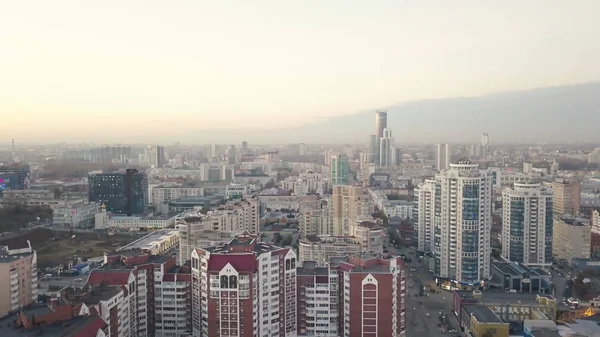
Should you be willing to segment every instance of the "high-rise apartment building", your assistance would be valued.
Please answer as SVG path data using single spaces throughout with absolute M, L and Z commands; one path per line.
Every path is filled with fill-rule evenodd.
M 218 210 L 210 211 L 205 214 L 195 211 L 187 213 L 176 220 L 176 229 L 180 232 L 179 255 L 180 263 L 184 263 L 191 258 L 191 255 L 194 248 L 212 245 L 218 243 L 229 240 L 233 235 L 245 233 L 257 234 L 259 232 L 260 216 L 260 201 L 255 197 L 247 196 L 242 199 L 228 202 L 227 204 L 219 206 Z
M 341 236 L 348 235 L 352 232 L 351 227 L 357 224 L 359 219 L 366 216 L 370 216 L 371 208 L 370 196 L 365 188 L 353 186 L 333 186 L 333 193 L 329 204 L 330 210 L 331 221 L 333 232 L 329 235 Z
M 570 214 L 571 215 L 579 215 L 581 204 L 581 186 L 579 182 L 574 180 L 558 179 L 552 182 L 553 206 L 553 215 L 555 218 L 559 218 L 564 215 Z
M 342 154 L 335 154 L 330 157 L 330 167 L 331 183 L 334 185 L 345 185 L 349 184 L 350 180 L 349 171 L 349 160 L 347 156 Z
M 503 191 L 503 202 L 502 243 L 502 255 L 508 260 L 530 266 L 550 266 L 552 262 L 553 219 L 552 214 L 552 193 L 544 188 L 538 183 L 515 183 L 513 188 L 508 188 Z
M 320 236 L 314 235 L 310 235 L 299 240 L 298 255 L 300 262 L 309 261 L 313 261 L 320 266 L 328 264 L 330 259 L 334 257 L 339 257 L 360 255 L 362 251 L 361 242 L 355 238 L 350 236 L 328 236 L 324 235 Z
M 405 267 L 401 258 L 384 259 L 373 257 L 349 257 L 330 260 L 330 268 L 338 271 L 337 279 L 339 283 L 338 307 L 340 311 L 339 322 L 339 336 L 350 337 L 357 336 L 368 337 L 391 336 L 406 336 L 406 315 L 405 311 L 406 295 L 406 281 Z M 334 276 L 330 270 L 329 275 Z
M 270 244 L 259 242 L 256 236 L 240 235 L 226 244 L 193 249 L 191 261 L 193 281 L 191 299 L 192 297 L 193 336 L 261 336 L 284 337 L 297 336 L 296 275 L 296 255 L 292 249 L 276 247 Z
M 467 284 L 476 284 L 490 277 L 490 249 L 492 194 L 492 174 L 487 170 L 480 170 L 476 164 L 467 159 L 462 159 L 454 164 L 450 164 L 450 169 L 437 174 L 435 178 L 435 185 L 430 187 L 423 198 L 419 197 L 419 236 L 424 235 L 423 247 L 427 247 L 426 234 L 432 221 L 426 218 L 433 215 L 433 242 L 429 244 L 434 253 L 435 259 L 434 273 L 438 278 L 447 279 Z M 431 196 L 433 190 L 435 195 Z M 427 206 L 428 201 L 431 205 Z
M 378 146 L 378 139 L 376 134 L 371 134 L 368 139 L 367 150 L 368 155 L 369 153 L 370 162 L 372 163 L 376 163 L 376 159 L 377 161 L 378 159 L 377 155 L 379 151 Z
M 30 242 L 16 242 L 9 245 L 0 247 L 0 275 L 4 275 L 0 279 L 0 318 L 10 311 L 13 311 L 25 306 L 37 300 L 38 291 L 37 264 L 37 257 L 36 253 L 32 248 Z
M 178 265 L 175 258 L 171 256 L 157 256 L 144 253 L 141 249 L 132 246 L 130 249 L 105 255 L 104 264 L 101 268 L 91 271 L 87 281 L 87 285 L 93 287 L 115 286 L 125 290 L 122 296 L 118 297 L 122 303 L 111 302 L 115 307 L 114 313 L 107 314 L 118 331 L 123 331 L 113 336 L 159 337 L 182 336 L 190 336 L 192 329 L 191 271 L 189 265 Z M 118 317 L 114 322 L 113 315 Z
M 312 235 L 329 235 L 333 230 L 330 216 L 329 215 L 329 210 L 326 208 L 306 208 L 301 210 L 299 218 L 299 227 L 300 235 L 304 237 Z
M 449 145 L 444 143 L 442 144 L 436 144 L 436 169 L 439 171 L 443 170 L 447 170 L 449 168 L 450 156 Z
M 117 214 L 124 214 L 129 215 L 146 213 L 148 209 L 148 179 L 146 174 L 135 169 L 127 169 L 126 172 L 102 173 L 96 173 L 88 175 L 89 193 L 89 201 L 104 204 L 109 212 Z
M 417 204 L 418 208 L 417 213 L 417 242 L 418 250 L 428 252 L 434 250 L 433 241 L 434 227 L 436 195 L 436 188 L 438 188 L 436 181 L 430 179 L 420 184 L 417 189 L 415 189 L 414 193 L 417 198 Z M 442 201 L 439 199 L 438 203 Z

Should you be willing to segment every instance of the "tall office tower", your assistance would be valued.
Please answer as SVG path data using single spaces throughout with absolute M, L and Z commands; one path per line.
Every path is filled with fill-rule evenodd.
M 440 144 L 436 144 L 436 169 L 439 171 L 443 170 L 447 170 L 449 167 L 450 156 L 449 145 L 444 143 Z
M 391 130 L 386 128 L 383 133 L 383 138 L 382 136 L 380 140 L 379 157 L 379 166 L 391 166 L 393 157 L 393 150 L 395 147 L 394 140 Z
M 377 163 L 378 161 L 377 155 L 379 151 L 378 146 L 378 140 L 376 135 L 374 134 L 369 135 L 369 136 L 367 148 L 367 152 L 370 156 L 372 164 L 373 163 Z
M 483 146 L 488 146 L 489 144 L 489 134 L 487 133 L 482 133 L 482 137 L 481 144 Z
M 436 192 L 434 204 L 434 235 L 435 275 L 443 279 L 455 280 L 461 283 L 470 284 L 475 284 L 490 277 L 490 249 L 492 197 L 492 173 L 487 170 L 479 170 L 478 165 L 465 158 L 454 164 L 450 164 L 450 169 L 436 175 Z
M 379 158 L 380 142 L 381 139 L 384 135 L 384 131 L 387 127 L 387 111 L 376 111 L 376 146 L 376 150 L 375 163 L 379 164 L 380 160 Z
M 417 198 L 417 234 L 418 250 L 428 252 L 433 250 L 433 240 L 435 211 L 436 184 L 436 180 L 427 180 L 420 184 L 414 192 Z
M 335 155 L 331 155 L 330 160 L 330 165 L 331 181 L 332 185 L 345 185 L 349 184 L 350 180 L 349 173 L 349 161 L 347 155 L 337 154 Z
M 33 250 L 29 241 L 23 242 L 16 241 L 7 246 L 0 246 L 0 273 L 3 275 L 0 288 L 0 316 L 3 316 L 10 311 L 14 311 L 33 302 L 37 302 L 38 298 L 37 257 L 36 252 Z
M 235 145 L 230 145 L 226 150 L 225 155 L 229 164 L 235 164 L 236 162 L 236 157 L 237 153 Z
M 394 156 L 393 165 L 399 166 L 398 165 L 402 164 L 403 156 L 402 151 L 401 153 L 401 148 L 397 147 L 395 147 L 394 150 Z
M 307 148 L 306 143 L 300 143 L 299 148 L 299 155 L 301 156 L 305 156 L 307 153 Z
M 355 231 L 350 227 L 358 225 L 358 220 L 362 217 L 370 216 L 371 210 L 370 196 L 367 191 L 361 187 L 353 186 L 339 186 L 333 186 L 333 193 L 331 197 L 331 202 L 329 205 L 331 220 L 332 231 L 329 235 L 351 235 Z
M 242 142 L 241 146 L 243 151 L 249 150 L 248 149 L 248 142 L 246 141 L 242 141 Z
M 219 145 L 215 144 L 212 144 L 210 150 L 210 159 L 218 159 L 220 155 L 219 149 Z
M 165 158 L 164 147 L 162 146 L 153 146 L 150 151 L 150 165 L 156 168 L 163 168 L 165 165 Z
M 568 214 L 573 215 L 579 215 L 581 204 L 581 186 L 579 182 L 574 180 L 560 179 L 556 179 L 552 184 L 553 206 L 553 215 L 556 219 Z
M 192 318 L 193 336 L 262 336 L 285 337 L 297 336 L 296 297 L 296 255 L 292 248 L 282 248 L 258 241 L 257 237 L 249 235 L 240 235 L 226 244 L 194 249 L 191 260 L 192 274 Z
M 487 133 L 482 133 L 481 145 L 480 156 L 483 157 L 487 157 L 489 154 L 490 156 L 489 143 L 489 134 Z
M 89 195 L 89 202 L 96 202 L 104 204 L 109 212 L 120 214 L 125 214 L 129 216 L 135 214 L 141 214 L 147 212 L 148 208 L 148 179 L 146 174 L 135 169 L 127 169 L 125 173 L 121 172 L 92 174 L 88 175 Z
M 552 194 L 537 183 L 515 183 L 513 188 L 506 188 L 503 193 L 502 247 L 502 255 L 507 259 L 530 266 L 550 266 L 552 262 L 552 239 L 553 235 Z

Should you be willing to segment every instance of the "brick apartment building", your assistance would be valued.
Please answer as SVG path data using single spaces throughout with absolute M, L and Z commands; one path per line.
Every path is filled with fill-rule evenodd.
M 193 336 L 267 336 L 276 337 L 297 336 L 296 305 L 296 255 L 293 250 L 259 242 L 257 236 L 245 233 L 222 245 L 194 249 L 191 253 L 193 313 Z
M 298 269 L 297 285 L 298 311 L 298 334 L 329 337 L 342 336 L 347 337 L 360 336 L 367 337 L 390 336 L 406 336 L 406 322 L 405 305 L 406 301 L 405 268 L 403 261 L 399 258 L 383 259 L 375 257 L 347 257 L 345 258 L 332 258 L 327 267 L 318 267 L 315 262 L 307 261 Z
M 120 326 L 118 336 L 155 337 L 172 337 L 188 336 L 191 332 L 191 277 L 189 265 L 178 266 L 175 257 L 147 254 L 138 249 L 132 249 L 127 251 L 121 251 L 105 255 L 104 266 L 91 272 L 86 285 L 99 287 L 116 286 L 123 290 L 123 295 L 118 297 L 117 302 L 122 301 L 115 312 L 111 313 L 111 323 L 116 314 Z

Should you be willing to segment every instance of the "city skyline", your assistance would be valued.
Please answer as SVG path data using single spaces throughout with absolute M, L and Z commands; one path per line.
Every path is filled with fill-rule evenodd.
M 600 81 L 600 72 L 595 61 L 600 55 L 600 46 L 593 43 L 598 29 L 593 16 L 600 5 L 589 0 L 567 5 L 561 2 L 533 1 L 520 5 L 517 12 L 510 4 L 454 5 L 450 11 L 442 1 L 433 7 L 422 4 L 397 4 L 389 0 L 375 4 L 345 3 L 343 12 L 335 2 L 305 2 L 299 6 L 265 0 L 265 7 L 238 2 L 191 2 L 131 1 L 126 4 L 104 3 L 102 7 L 73 1 L 36 2 L 36 7 L 15 2 L 5 6 L 0 17 L 2 63 L 0 85 L 0 110 L 11 128 L 10 138 L 45 141 L 86 140 L 148 143 L 152 138 L 161 144 L 181 133 L 181 141 L 190 143 L 195 134 L 210 130 L 278 129 L 313 123 L 366 110 L 374 110 L 405 102 L 437 98 L 474 97 L 493 93 Z

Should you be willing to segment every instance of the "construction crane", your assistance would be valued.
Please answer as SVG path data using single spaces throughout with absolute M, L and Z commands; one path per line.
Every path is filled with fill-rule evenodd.
M 600 309 L 592 307 L 587 307 L 589 308 L 583 308 L 575 311 L 567 312 L 563 314 L 557 319 L 557 323 L 563 323 L 561 324 L 570 323 L 575 323 L 575 320 L 584 318 L 592 316 L 598 313 L 600 313 Z

